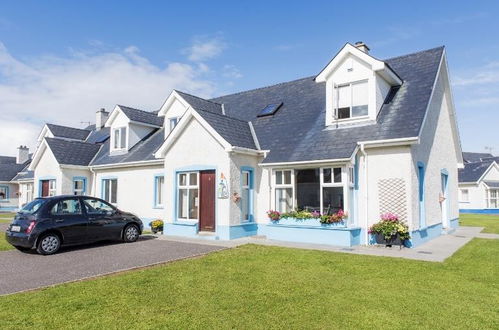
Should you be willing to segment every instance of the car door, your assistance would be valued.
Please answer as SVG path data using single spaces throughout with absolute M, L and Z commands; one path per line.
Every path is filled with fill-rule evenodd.
M 93 198 L 84 198 L 82 199 L 88 219 L 88 231 L 89 239 L 97 241 L 97 240 L 116 239 L 120 238 L 124 224 L 124 220 L 115 207 L 101 200 Z
M 87 239 L 87 223 L 88 221 L 85 215 L 82 211 L 82 206 L 78 198 L 64 198 L 54 203 L 50 209 L 49 213 L 54 225 L 54 228 L 62 234 L 64 244 L 84 243 Z

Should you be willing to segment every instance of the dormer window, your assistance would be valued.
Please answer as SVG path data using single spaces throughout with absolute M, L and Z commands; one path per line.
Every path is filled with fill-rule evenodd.
M 170 118 L 169 121 L 169 128 L 170 132 L 172 131 L 177 124 L 179 120 L 179 118 L 177 117 L 173 117 L 175 118 Z
M 112 145 L 114 150 L 121 150 L 126 149 L 126 132 L 127 128 L 125 127 L 119 127 L 121 128 L 117 128 L 113 129 L 112 137 L 113 137 Z
M 351 118 L 368 116 L 368 102 L 369 104 L 368 83 L 367 79 L 347 84 L 336 86 L 335 91 L 336 106 L 334 116 L 337 120 Z

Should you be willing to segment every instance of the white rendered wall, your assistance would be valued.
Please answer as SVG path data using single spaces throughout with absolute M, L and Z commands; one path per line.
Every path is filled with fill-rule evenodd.
M 130 123 L 129 125 L 128 140 L 128 149 L 130 149 L 141 140 L 146 136 L 151 133 L 154 129 L 155 128 Z
M 468 202 L 464 202 L 460 197 L 460 191 L 459 194 L 459 209 L 483 209 L 487 208 L 487 202 L 486 200 L 487 196 L 487 192 L 485 184 L 481 181 L 480 184 L 460 184 L 459 189 L 468 189 Z
M 175 118 L 180 118 L 183 116 L 187 109 L 180 101 L 176 100 L 174 100 L 172 104 L 168 109 L 165 116 L 164 122 L 165 134 L 165 138 L 167 137 L 170 132 L 169 128 L 169 123 L 170 119 Z
M 45 148 L 45 149 L 34 171 L 34 197 L 38 197 L 41 195 L 40 188 L 40 180 L 48 178 L 52 178 L 56 180 L 56 194 L 58 195 L 62 194 L 62 186 L 61 184 L 62 180 L 62 172 L 57 161 L 56 160 L 49 148 Z
M 62 172 L 61 181 L 61 194 L 66 195 L 74 195 L 74 189 L 73 180 L 75 177 L 86 178 L 86 189 L 85 194 L 90 196 L 91 192 L 91 188 L 93 184 L 93 178 L 92 174 L 89 170 L 83 169 L 79 169 L 63 168 L 61 172 Z

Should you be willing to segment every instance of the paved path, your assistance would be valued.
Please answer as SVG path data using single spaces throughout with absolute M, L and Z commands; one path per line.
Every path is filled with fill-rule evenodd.
M 192 244 L 188 243 L 159 240 L 150 235 L 141 238 L 138 242 L 129 244 L 117 243 L 96 244 L 63 249 L 57 254 L 50 256 L 42 256 L 35 254 L 25 254 L 16 250 L 0 252 L 0 295 L 8 294 L 68 282 L 74 281 L 125 270 L 157 264 L 180 259 L 203 255 L 213 251 L 224 249 L 224 247 L 213 245 Z
M 245 238 L 229 241 L 208 241 L 197 239 L 190 239 L 171 236 L 163 236 L 159 239 L 170 241 L 222 245 L 228 248 L 250 243 L 273 246 L 319 250 L 347 253 L 378 256 L 393 257 L 425 261 L 442 262 L 449 257 L 475 237 L 484 238 L 499 238 L 499 235 L 493 234 L 487 234 L 479 233 L 484 227 L 460 227 L 452 233 L 440 236 L 415 248 L 401 248 L 397 247 L 387 248 L 383 246 L 366 246 L 340 247 L 328 245 L 289 242 L 281 241 L 269 240 L 264 237 L 255 237 Z

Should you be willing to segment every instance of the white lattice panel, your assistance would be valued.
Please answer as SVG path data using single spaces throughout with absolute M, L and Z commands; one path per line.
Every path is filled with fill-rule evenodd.
M 390 212 L 398 215 L 400 220 L 407 221 L 407 208 L 406 187 L 405 180 L 401 178 L 390 178 L 388 179 L 381 179 L 378 181 L 379 203 L 379 213 L 382 214 Z

